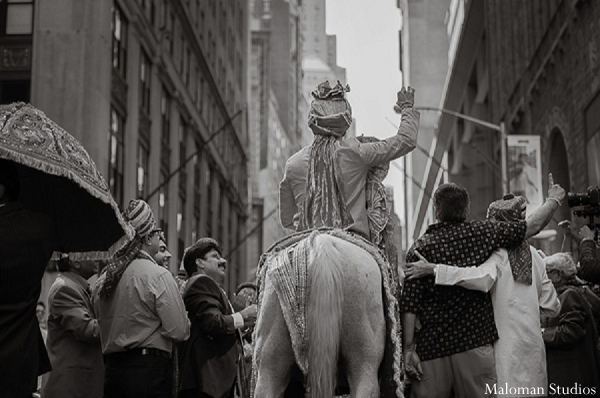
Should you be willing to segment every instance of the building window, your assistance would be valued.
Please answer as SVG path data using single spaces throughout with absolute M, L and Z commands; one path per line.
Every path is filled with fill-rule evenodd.
M 197 91 L 197 104 L 198 104 L 197 108 L 200 112 L 200 116 L 204 119 L 205 117 L 204 108 L 203 103 L 204 105 L 204 78 L 198 74 Z
M 3 35 L 32 35 L 33 31 L 33 15 L 34 5 L 32 0 L 5 0 L 0 2 L 0 33 Z
M 186 204 L 186 197 L 180 193 L 179 196 L 179 207 L 177 215 L 177 238 L 178 260 L 179 264 L 183 258 L 185 247 L 185 236 Z
M 108 171 L 109 186 L 115 200 L 119 206 L 123 206 L 124 149 L 124 132 L 125 120 L 123 116 L 119 114 L 115 108 L 111 108 L 111 119 L 109 135 L 109 173 Z
M 226 199 L 223 188 L 222 184 L 219 184 L 219 190 L 218 192 L 220 197 L 217 206 L 218 206 L 217 211 L 216 239 L 223 245 L 225 242 L 223 222 L 224 213 L 223 208 L 223 203 Z
M 203 43 L 203 34 L 205 26 L 205 17 L 204 10 L 199 6 L 199 10 L 198 26 L 199 40 L 202 45 Z
M 188 129 L 187 125 L 182 117 L 180 120 L 179 143 L 179 155 L 180 163 L 181 171 L 180 169 L 179 188 L 184 194 L 186 194 L 187 186 L 187 171 L 186 166 L 187 150 L 186 150 L 188 135 Z
M 146 52 L 142 50 L 141 54 L 140 67 L 140 73 L 139 77 L 140 81 L 140 110 L 146 114 L 146 116 L 150 116 L 150 108 L 151 86 L 151 61 Z
M 161 187 L 159 193 L 159 212 L 158 210 L 160 228 L 167 233 L 169 226 L 169 188 L 168 183 L 164 183 L 166 182 L 169 176 L 169 172 L 167 168 L 167 171 L 161 164 L 160 176 L 161 174 Z
M 142 135 L 140 130 L 140 136 L 138 141 L 137 158 L 137 174 L 136 178 L 137 182 L 137 197 L 145 199 L 148 194 L 148 181 L 149 165 L 150 143 L 149 134 Z
M 172 57 L 174 56 L 175 48 L 175 39 L 174 41 L 175 33 L 175 17 L 173 13 L 169 11 L 169 27 L 168 31 L 170 31 L 170 34 L 168 35 L 169 45 L 169 51 Z
M 113 5 L 112 14 L 112 61 L 113 67 L 124 80 L 126 77 L 126 53 L 127 43 L 126 39 L 127 35 L 127 22 L 119 6 Z
M 167 179 L 169 178 L 170 170 L 170 155 L 171 157 L 170 140 L 170 97 L 166 89 L 163 87 L 161 95 L 161 138 L 160 161 L 161 187 L 159 201 L 159 218 L 161 227 L 164 231 L 168 231 L 168 203 L 169 193 Z
M 186 227 L 185 229 L 186 211 L 187 183 L 187 177 L 186 160 L 187 156 L 186 145 L 188 137 L 188 129 L 185 121 L 180 117 L 179 130 L 179 162 L 180 166 L 178 191 L 179 200 L 177 218 L 177 228 L 178 256 L 179 262 L 183 257 L 183 252 L 185 248 L 185 243 Z
M 207 236 L 212 236 L 212 213 L 213 215 L 212 206 L 212 174 L 210 168 L 210 164 L 209 164 L 206 171 L 205 182 L 206 180 L 206 205 L 208 210 L 207 213 L 205 228 Z
M 199 235 L 199 228 L 201 224 L 201 217 L 202 199 L 203 199 L 201 183 L 202 163 L 202 145 L 200 142 L 196 142 L 196 155 L 194 158 L 194 179 L 193 188 L 194 192 L 193 213 L 192 242 L 196 241 Z
M 0 82 L 0 104 L 9 104 L 13 102 L 21 101 L 25 102 L 29 102 L 30 96 L 30 80 L 5 80 Z

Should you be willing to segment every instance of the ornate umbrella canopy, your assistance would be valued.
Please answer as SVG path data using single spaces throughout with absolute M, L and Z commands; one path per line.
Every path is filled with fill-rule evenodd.
M 0 105 L 0 158 L 9 160 L 17 164 L 20 184 L 19 202 L 31 210 L 50 214 L 54 220 L 62 252 L 85 252 L 88 258 L 105 258 L 111 255 L 133 237 L 133 230 L 123 219 L 106 183 L 90 156 L 76 139 L 51 120 L 41 111 L 28 104 L 16 103 L 8 105 Z

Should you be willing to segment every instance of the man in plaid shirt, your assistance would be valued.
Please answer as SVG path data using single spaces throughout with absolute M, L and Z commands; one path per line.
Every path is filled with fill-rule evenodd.
M 400 304 L 403 319 L 406 374 L 412 379 L 414 397 L 446 397 L 453 389 L 457 398 L 483 396 L 486 391 L 486 385 L 493 386 L 496 382 L 495 364 L 492 343 L 498 338 L 490 295 L 456 286 L 436 286 L 433 277 L 406 280 Z M 535 235 L 548 223 L 555 211 L 562 203 L 565 193 L 564 189 L 554 183 L 550 174 L 548 200 L 525 221 L 512 223 L 483 220 L 466 222 L 470 204 L 468 193 L 464 188 L 452 183 L 443 184 L 436 190 L 433 200 L 438 223 L 429 226 L 426 233 L 416 241 L 407 254 L 407 262 L 418 261 L 416 251 L 433 263 L 440 263 L 462 267 L 477 266 L 485 261 L 497 248 L 518 246 L 525 238 Z M 415 325 L 417 316 L 421 324 L 419 332 L 415 336 Z

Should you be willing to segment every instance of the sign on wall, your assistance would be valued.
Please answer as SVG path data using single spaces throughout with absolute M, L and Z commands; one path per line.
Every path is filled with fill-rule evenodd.
M 523 196 L 528 200 L 527 211 L 528 215 L 533 210 L 542 205 L 544 198 L 543 192 L 541 160 L 540 145 L 540 136 L 510 135 L 507 137 L 508 155 L 508 164 L 509 192 Z

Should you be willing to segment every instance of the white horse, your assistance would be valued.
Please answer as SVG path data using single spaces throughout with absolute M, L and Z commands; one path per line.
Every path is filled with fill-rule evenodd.
M 319 234 L 312 240 L 308 264 L 309 295 L 307 311 L 308 359 L 307 398 L 330 398 L 334 396 L 338 358 L 344 365 L 349 385 L 351 397 L 369 398 L 380 396 L 378 374 L 384 353 L 386 328 L 382 294 L 382 277 L 378 264 L 368 252 L 356 245 L 340 238 L 325 234 Z M 257 368 L 255 398 L 271 398 L 282 397 L 291 377 L 291 371 L 295 364 L 291 338 L 273 282 L 267 274 L 264 280 L 261 306 L 256 326 L 256 341 L 255 362 Z

